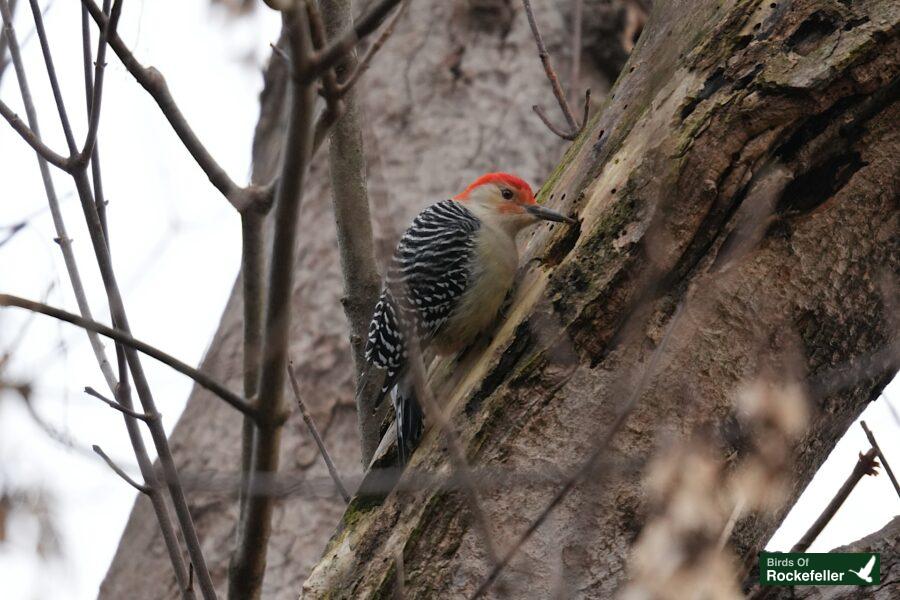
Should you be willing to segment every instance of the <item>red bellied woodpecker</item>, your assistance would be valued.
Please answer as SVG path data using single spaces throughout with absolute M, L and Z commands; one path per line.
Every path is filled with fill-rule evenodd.
M 519 265 L 515 236 L 519 231 L 542 220 L 575 223 L 571 219 L 537 204 L 530 186 L 520 178 L 504 173 L 490 173 L 480 177 L 454 198 L 431 205 L 418 214 L 400 240 L 387 273 L 384 289 L 374 311 L 368 334 L 365 356 L 370 364 L 386 371 L 385 381 L 376 404 L 391 390 L 396 414 L 396 430 L 400 462 L 405 464 L 422 435 L 423 417 L 407 367 L 409 345 L 405 340 L 407 335 L 417 335 L 420 349 L 432 347 L 440 354 L 450 354 L 467 347 L 495 319 L 514 280 Z

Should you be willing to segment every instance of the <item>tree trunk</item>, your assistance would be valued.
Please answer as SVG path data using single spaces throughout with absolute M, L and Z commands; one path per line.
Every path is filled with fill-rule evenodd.
M 542 189 L 542 202 L 580 217 L 580 228 L 542 227 L 525 241 L 524 272 L 511 306 L 490 342 L 459 359 L 431 365 L 431 385 L 455 426 L 471 463 L 513 476 L 512 484 L 484 486 L 482 500 L 495 543 L 505 549 L 532 521 L 562 484 L 552 473 L 573 470 L 607 431 L 640 373 L 648 374 L 638 405 L 604 459 L 617 469 L 599 485 L 577 486 L 518 554 L 501 581 L 512 597 L 552 597 L 561 576 L 571 597 L 610 598 L 623 582 L 630 544 L 641 529 L 644 512 L 640 467 L 668 439 L 705 432 L 728 458 L 744 455 L 732 402 L 737 386 L 760 376 L 799 377 L 806 383 L 814 415 L 796 450 L 792 496 L 802 490 L 842 433 L 896 372 L 898 361 L 895 315 L 900 244 L 898 233 L 900 85 L 900 6 L 891 0 L 697 1 L 659 1 L 604 110 L 570 149 Z M 389 598 L 402 573 L 406 598 L 467 598 L 489 574 L 489 557 L 466 494 L 417 477 L 417 472 L 447 473 L 447 440 L 434 426 L 426 432 L 397 493 L 355 500 L 303 588 L 306 598 Z M 738 555 L 752 561 L 781 518 L 759 516 L 739 521 L 731 540 Z
M 486 170 L 513 170 L 537 184 L 550 172 L 565 148 L 530 111 L 535 102 L 557 115 L 526 21 L 510 1 L 457 2 L 414 2 L 362 81 L 358 92 L 368 128 L 365 133 L 376 241 L 381 248 L 391 250 L 396 235 L 423 206 L 451 195 Z M 339 302 L 343 286 L 328 187 L 327 152 L 322 151 L 314 163 L 301 215 L 291 351 L 306 401 L 344 478 L 361 475 L 347 323 Z M 235 493 L 224 493 L 223 486 L 239 480 L 240 417 L 204 390 L 195 388 L 171 437 L 172 448 L 184 480 L 207 562 L 222 597 L 229 558 L 234 543 L 237 508 Z M 282 470 L 286 482 L 297 484 L 276 509 L 263 594 L 266 599 L 295 598 L 345 509 L 299 415 L 292 416 L 283 435 Z M 179 596 L 149 504 L 139 496 L 100 592 L 100 598 L 155 599 Z M 276 58 L 267 69 L 253 152 L 253 181 L 266 182 L 276 173 L 282 140 L 286 82 L 284 64 Z M 201 368 L 233 389 L 242 389 L 242 297 L 238 280 Z M 567 20 L 552 2 L 540 1 L 534 6 L 560 73 L 568 72 Z M 610 86 L 604 77 L 606 54 L 590 54 L 595 46 L 620 57 L 608 49 L 626 43 L 623 38 L 596 42 L 597 36 L 585 36 L 595 44 L 586 50 L 582 71 L 583 87 L 592 87 L 597 97 Z M 624 26 L 625 5 L 616 1 L 617 10 L 607 8 L 618 29 Z M 602 18 L 590 26 L 611 28 Z M 357 2 L 357 15 L 367 3 Z

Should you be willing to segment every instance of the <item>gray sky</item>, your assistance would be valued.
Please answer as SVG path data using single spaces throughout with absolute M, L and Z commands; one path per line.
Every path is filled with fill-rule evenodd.
M 150 98 L 111 55 L 106 77 L 100 145 L 114 260 L 135 335 L 194 365 L 199 362 L 213 333 L 239 266 L 240 236 L 238 216 L 194 164 Z M 94 599 L 134 500 L 134 492 L 88 452 L 91 444 L 99 444 L 124 467 L 135 463 L 120 415 L 80 392 L 87 384 L 103 390 L 103 382 L 83 332 L 42 317 L 31 320 L 8 373 L 34 385 L 34 405 L 43 418 L 77 445 L 73 450 L 55 442 L 37 427 L 20 402 L 10 395 L 0 397 L 0 484 L 47 489 L 63 544 L 61 556 L 41 562 L 34 552 L 38 531 L 34 519 L 12 519 L 7 543 L 0 545 L 0 577 L 4 597 L 13 600 L 39 598 Z M 244 181 L 249 170 L 250 141 L 258 110 L 257 95 L 261 86 L 260 64 L 278 33 L 278 18 L 265 9 L 234 22 L 202 1 L 127 2 L 118 32 L 143 63 L 159 68 L 198 135 L 235 180 Z M 30 218 L 28 227 L 0 249 L 0 290 L 76 310 L 60 256 L 34 156 L 4 123 L 0 128 L 0 227 Z M 823 551 L 875 531 L 900 511 L 900 503 L 885 476 L 865 478 L 811 550 Z M 853 425 L 768 547 L 785 551 L 803 532 L 830 499 L 867 443 L 858 425 Z M 57 68 L 79 139 L 84 131 L 79 2 L 55 1 L 45 17 Z M 16 23 L 20 40 L 27 38 L 26 61 L 45 139 L 56 150 L 65 148 L 25 1 L 21 2 Z M 107 320 L 102 288 L 69 177 L 56 173 L 55 181 L 95 316 Z M 894 412 L 883 397 L 864 414 L 886 453 L 900 463 L 900 385 L 895 381 L 886 393 Z M 186 378 L 148 359 L 145 365 L 166 425 L 170 430 L 181 411 L 191 386 Z M 0 348 L 5 348 L 29 320 L 22 312 L 0 312 Z M 21 113 L 18 90 L 11 70 L 0 84 L 2 98 Z

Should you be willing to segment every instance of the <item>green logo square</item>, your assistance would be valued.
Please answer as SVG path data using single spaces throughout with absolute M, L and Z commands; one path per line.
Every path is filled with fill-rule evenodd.
M 761 585 L 785 586 L 824 585 L 842 585 L 863 586 L 880 584 L 880 554 L 876 553 L 774 553 L 762 552 L 759 556 L 759 581 Z

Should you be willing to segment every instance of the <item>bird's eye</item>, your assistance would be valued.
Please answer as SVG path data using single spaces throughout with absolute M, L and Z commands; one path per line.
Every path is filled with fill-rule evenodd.
M 501 191 L 501 194 L 504 200 L 509 200 L 513 199 L 514 196 L 513 191 L 507 188 L 503 188 Z

